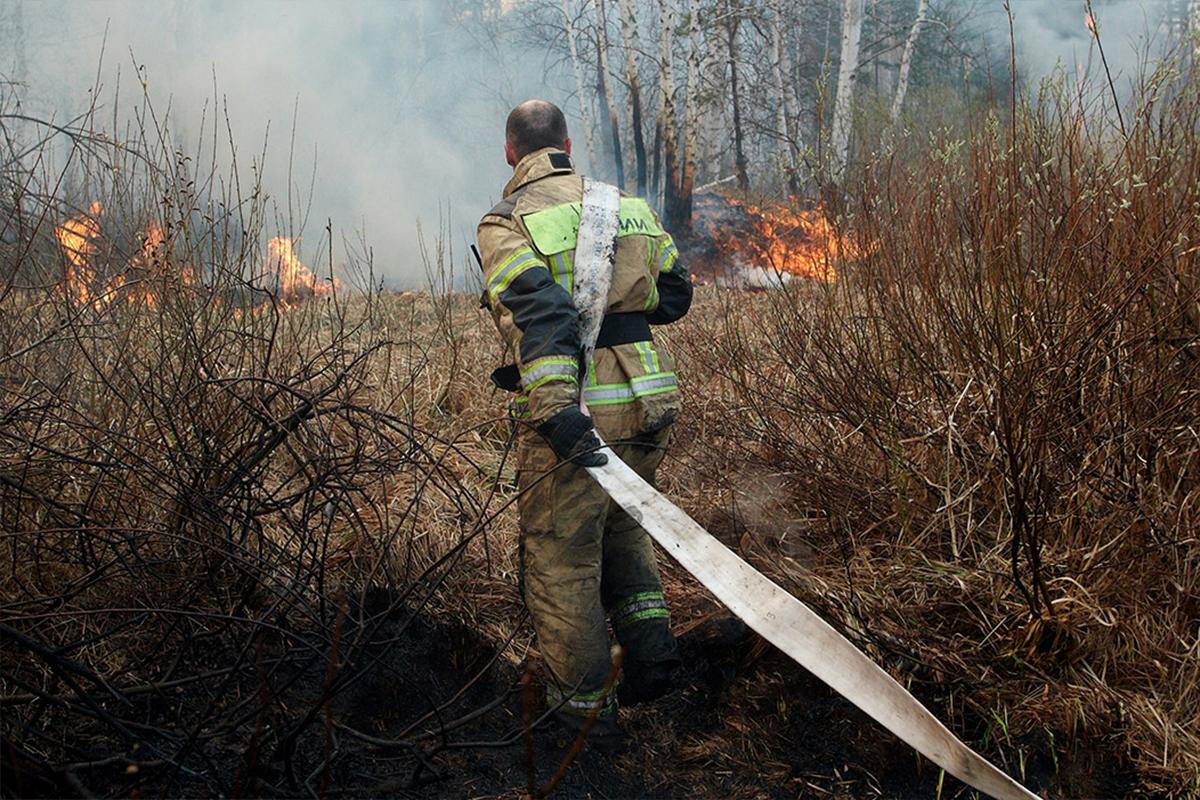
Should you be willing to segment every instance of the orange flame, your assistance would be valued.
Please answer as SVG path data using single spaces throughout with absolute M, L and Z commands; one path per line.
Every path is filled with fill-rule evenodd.
M 832 262 L 840 255 L 847 254 L 847 248 L 829 223 L 822 208 L 799 210 L 783 206 L 763 208 L 722 197 L 723 201 L 743 212 L 739 225 L 709 225 L 709 232 L 721 251 L 739 256 L 745 267 L 828 282 L 836 280 L 837 274 Z
M 55 229 L 55 236 L 68 262 L 65 275 L 64 288 L 68 295 L 82 303 L 88 303 L 92 294 L 92 286 L 95 276 L 90 264 L 90 259 L 98 250 L 95 240 L 101 235 L 98 217 L 104 212 L 100 201 L 93 201 L 87 211 L 65 222 Z
M 68 220 L 56 228 L 54 234 L 67 262 L 61 289 L 68 298 L 82 304 L 98 307 L 109 304 L 119 297 L 129 304 L 155 308 L 161 303 L 163 293 L 170 286 L 192 288 L 198 285 L 197 274 L 193 266 L 172 264 L 169 236 L 159 224 L 151 222 L 142 233 L 137 251 L 127 262 L 120 273 L 112 276 L 103 284 L 103 291 L 98 291 L 97 267 L 94 262 L 102 232 L 100 222 L 103 211 L 101 203 L 97 201 L 90 204 L 88 211 Z M 268 241 L 266 269 L 278 277 L 279 307 L 287 308 L 309 298 L 328 295 L 341 285 L 337 280 L 322 280 L 302 263 L 296 252 L 293 240 L 287 237 L 277 237 Z
M 309 297 L 324 296 L 332 292 L 337 285 L 337 281 L 327 282 L 318 277 L 305 266 L 296 254 L 293 239 L 286 237 L 274 237 L 268 241 L 268 269 L 278 274 L 281 299 L 286 303 L 290 304 Z

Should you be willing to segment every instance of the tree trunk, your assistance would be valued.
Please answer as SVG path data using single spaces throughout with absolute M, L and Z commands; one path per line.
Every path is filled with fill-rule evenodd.
M 656 117 L 655 131 L 650 150 L 650 162 L 649 195 L 647 199 L 653 207 L 661 211 L 662 207 L 661 177 L 662 157 L 662 131 L 663 123 L 661 111 Z
M 647 168 L 640 94 L 640 84 L 638 79 L 636 59 L 634 48 L 635 38 L 635 23 L 633 5 L 633 0 L 618 0 L 627 76 L 629 86 L 637 186 L 636 191 L 639 196 L 645 197 L 647 190 Z
M 911 66 L 916 43 L 920 30 L 924 23 L 928 12 L 929 0 L 920 0 L 916 18 L 909 32 L 905 45 L 900 65 L 896 88 L 890 114 L 889 131 L 889 137 L 893 134 L 897 126 L 907 91 Z
M 685 233 L 691 232 L 700 106 L 700 66 L 702 45 L 699 15 L 699 0 L 689 0 L 689 16 L 688 37 L 690 46 L 687 70 L 687 102 L 684 125 L 684 153 L 680 184 L 680 196 L 675 223 L 677 229 Z
M 678 154 L 678 142 L 674 92 L 673 37 L 675 25 L 673 6 L 674 0 L 659 0 L 660 20 L 660 86 L 661 102 L 660 119 L 663 162 L 663 212 L 669 227 L 673 227 L 678 223 L 680 194 Z
M 725 103 L 709 103 L 700 120 L 700 129 L 697 134 L 700 138 L 699 153 L 700 164 L 697 168 L 697 177 L 702 178 L 707 177 L 707 181 L 715 181 L 721 178 L 723 152 L 718 146 L 722 140 L 725 127 Z M 718 56 L 717 48 L 709 48 L 706 53 L 700 70 L 701 80 L 705 85 L 714 87 L 726 85 L 726 64 L 724 59 Z
M 579 106 L 581 123 L 586 133 L 586 144 L 589 169 L 595 170 L 597 166 L 593 129 L 588 106 L 583 79 L 582 67 L 579 57 L 573 20 L 569 12 L 568 0 L 562 0 L 561 6 L 565 24 L 565 29 L 574 76 Z
M 617 109 L 609 84 L 607 20 L 605 10 L 605 0 L 596 0 L 598 31 L 597 43 L 598 51 L 599 93 L 607 109 L 612 150 L 617 185 L 625 189 L 625 175 L 619 128 Z
M 791 65 L 784 42 L 783 11 L 781 0 L 771 0 L 770 4 L 772 28 L 771 35 L 772 76 L 775 90 L 776 120 L 777 130 L 782 142 L 781 155 L 785 168 L 789 190 L 792 195 L 798 194 L 798 182 L 799 138 L 792 124 L 796 118 L 791 105 L 791 94 L 786 87 L 785 78 L 791 79 Z
M 737 41 L 740 24 L 740 7 L 731 0 L 725 0 L 727 46 L 729 62 L 731 99 L 735 152 L 735 169 L 739 189 L 744 195 L 749 192 L 748 169 L 744 148 L 744 133 L 742 128 L 741 105 L 738 74 L 737 51 Z
M 853 98 L 858 66 L 862 30 L 865 14 L 865 0 L 844 0 L 842 32 L 841 57 L 831 136 L 832 178 L 835 183 L 840 183 L 843 178 L 849 152 L 853 119 Z

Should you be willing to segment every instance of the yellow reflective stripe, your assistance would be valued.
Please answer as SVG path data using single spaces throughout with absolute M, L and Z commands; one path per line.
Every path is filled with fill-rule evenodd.
M 551 258 L 551 270 L 554 280 L 565 290 L 570 294 L 573 292 L 573 262 L 570 251 L 554 254 Z
M 576 358 L 569 356 L 547 356 L 533 361 L 523 366 L 520 372 L 521 385 L 527 392 L 547 382 L 557 380 L 561 381 L 578 382 L 578 362 Z
M 657 372 L 653 364 L 653 351 L 649 342 L 641 341 L 643 342 L 635 342 L 634 345 L 639 354 L 644 373 L 649 374 Z
M 522 246 L 501 263 L 488 283 L 488 293 L 493 303 L 497 301 L 498 297 L 517 277 L 526 270 L 538 266 L 545 266 L 531 248 Z
M 659 372 L 649 375 L 632 378 L 629 383 L 593 385 L 586 386 L 583 392 L 585 402 L 589 405 L 599 406 L 631 403 L 640 398 L 677 390 L 678 384 L 674 372 Z
M 659 306 L 660 296 L 656 281 L 654 279 L 655 276 L 652 273 L 651 278 L 650 291 L 644 306 L 644 310 L 648 312 L 654 311 Z
M 660 274 L 670 271 L 676 260 L 678 255 L 678 251 L 673 241 L 669 239 L 658 256 L 658 271 Z

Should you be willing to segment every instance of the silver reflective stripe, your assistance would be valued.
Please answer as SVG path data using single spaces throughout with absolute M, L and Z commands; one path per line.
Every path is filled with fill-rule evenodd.
M 547 698 L 555 706 L 561 705 L 562 709 L 570 712 L 587 714 L 597 709 L 601 709 L 601 713 L 606 713 L 612 709 L 615 701 L 614 692 L 601 690 L 597 692 L 587 693 L 578 693 L 570 697 L 555 689 L 551 688 L 547 690 Z
M 642 610 L 659 608 L 666 609 L 667 605 L 663 599 L 646 600 L 630 604 L 622 608 L 616 616 L 623 617 Z
M 578 363 L 570 357 L 565 357 L 561 360 L 556 360 L 537 365 L 532 369 L 521 374 L 520 382 L 523 388 L 527 388 L 549 377 L 560 376 L 570 380 L 577 380 L 578 372 Z
M 607 384 L 585 387 L 583 394 L 584 400 L 588 403 L 600 404 L 631 400 L 637 397 L 677 388 L 678 382 L 674 373 L 666 372 L 634 378 L 627 384 Z
M 551 266 L 555 282 L 570 294 L 572 290 L 572 281 L 571 266 L 569 260 L 569 253 L 564 252 L 555 254 L 551 258 Z
M 672 241 L 663 250 L 658 259 L 657 263 L 659 272 L 664 272 L 669 271 L 674 262 L 674 257 L 677 253 L 677 249 Z
M 508 261 L 501 265 L 488 284 L 488 292 L 491 299 L 494 303 L 501 293 L 525 270 L 538 266 L 544 266 L 543 262 L 528 247 L 511 255 Z
M 589 387 L 584 390 L 584 398 L 587 402 L 592 403 L 596 401 L 626 399 L 632 399 L 634 396 L 632 387 L 628 385 L 615 385 L 610 388 L 602 387 Z

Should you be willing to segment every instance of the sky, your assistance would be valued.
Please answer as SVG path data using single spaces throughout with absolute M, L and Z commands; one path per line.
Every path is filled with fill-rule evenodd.
M 463 0 L 0 0 L 0 36 L 11 36 L 18 9 L 25 47 L 0 46 L 0 72 L 23 80 L 26 112 L 65 120 L 87 107 L 97 74 L 103 86 L 102 103 L 111 108 L 120 76 L 120 107 L 133 108 L 141 93 L 133 64 L 143 68 L 151 96 L 159 110 L 172 106 L 172 132 L 184 142 L 195 141 L 206 105 L 211 119 L 214 86 L 227 103 L 239 151 L 257 153 L 269 128 L 265 184 L 281 204 L 286 204 L 289 154 L 295 117 L 293 184 L 303 196 L 313 184 L 310 219 L 301 239 L 302 256 L 314 248 L 327 217 L 333 220 L 336 241 L 364 238 L 373 248 L 376 271 L 396 286 L 420 285 L 426 277 L 418 252 L 418 223 L 429 241 L 445 229 L 459 270 L 471 269 L 466 250 L 479 216 L 497 200 L 511 171 L 502 158 L 502 128 L 509 108 L 535 95 L 560 103 L 574 123 L 573 75 L 555 56 L 513 35 L 497 39 L 471 32 L 451 12 Z M 1086 62 L 1090 39 L 1083 25 L 1083 0 L 1013 0 L 1020 71 L 1031 78 Z M 1141 34 L 1161 15 L 1164 0 L 1097 0 L 1110 60 L 1117 72 L 1132 73 Z M 984 0 L 990 33 L 1007 48 L 1007 25 L 1000 0 Z M 942 4 L 980 0 L 932 0 Z

